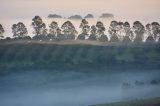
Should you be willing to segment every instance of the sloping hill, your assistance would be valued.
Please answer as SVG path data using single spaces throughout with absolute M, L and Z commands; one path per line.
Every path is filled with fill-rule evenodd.
M 107 104 L 95 105 L 91 105 L 94 106 L 160 106 L 160 98 L 155 98 L 153 99 L 140 100 L 136 100 L 123 102 L 111 103 Z
M 158 43 L 138 43 L 140 44 L 132 43 L 97 43 L 97 44 L 93 42 L 88 43 L 80 42 L 79 43 L 63 42 L 52 43 L 46 42 L 9 42 L 7 43 L 1 43 L 0 46 L 0 68 L 1 70 L 14 69 L 38 69 L 36 68 L 43 69 L 78 69 L 99 69 L 97 70 L 104 69 L 126 69 L 131 68 L 138 69 L 160 69 L 160 44 Z

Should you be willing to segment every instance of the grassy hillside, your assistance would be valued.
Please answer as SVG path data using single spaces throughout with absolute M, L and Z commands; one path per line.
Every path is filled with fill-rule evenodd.
M 160 44 L 158 43 L 141 43 L 137 44 L 133 43 L 106 43 L 100 44 L 86 43 L 82 43 L 84 42 L 72 44 L 73 43 L 66 44 L 68 43 L 49 43 L 41 42 L 43 43 L 31 42 L 14 42 L 10 43 L 0 43 L 0 70 L 21 69 L 64 69 L 62 70 L 69 69 L 99 69 L 124 69 L 124 70 L 129 68 L 131 69 L 135 68 L 136 69 L 160 69 Z
M 95 105 L 91 105 L 94 106 L 160 106 L 160 98 L 155 98 L 153 99 L 140 100 L 136 100 L 123 102 L 111 103 L 107 104 Z

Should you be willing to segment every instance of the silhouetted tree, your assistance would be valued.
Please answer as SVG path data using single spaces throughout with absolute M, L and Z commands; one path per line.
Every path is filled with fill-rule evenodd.
M 57 30 L 59 27 L 58 28 L 58 23 L 54 21 L 53 20 L 49 26 L 50 30 L 49 28 L 49 34 L 56 36 L 57 34 Z
M 22 39 L 26 37 L 27 37 L 28 32 L 26 26 L 21 22 L 17 23 L 19 24 L 13 24 L 12 29 L 13 37 L 15 38 Z
M 97 30 L 97 34 L 99 38 L 101 34 L 102 35 L 104 33 L 105 29 L 103 23 L 100 21 L 99 20 L 96 24 L 96 26 L 98 29 Z
M 57 31 L 57 35 L 56 40 L 59 40 L 57 41 L 62 40 L 66 39 L 66 36 L 65 35 L 61 33 L 61 29 L 58 28 Z
M 144 35 L 147 39 L 146 38 L 146 42 L 154 42 L 154 38 L 152 33 L 151 32 L 151 24 L 147 24 L 146 27 L 146 29 Z
M 116 33 L 116 28 L 118 24 L 118 22 L 116 21 L 112 21 L 109 28 L 109 31 L 108 31 L 110 35 L 110 41 L 113 42 L 118 42 L 119 41 L 117 36 Z
M 139 21 L 135 21 L 133 24 L 133 29 L 132 27 L 133 32 L 136 36 L 134 42 L 142 42 L 143 38 L 143 35 L 145 31 L 145 29 L 141 22 Z
M 13 24 L 12 27 L 12 29 L 13 37 L 16 38 L 18 37 L 18 35 L 17 31 L 18 33 L 17 24 Z
M 116 27 L 116 34 L 120 42 L 121 40 L 121 43 L 126 35 L 123 22 L 118 22 L 117 26 Z
M 2 25 L 0 23 L 0 39 L 4 38 L 3 34 L 4 34 L 5 31 Z
M 108 37 L 104 34 L 105 28 L 102 22 L 100 21 L 99 21 L 96 23 L 97 31 L 98 40 L 104 42 L 108 41 Z
M 97 40 L 97 38 L 96 33 L 97 29 L 93 24 L 91 27 L 90 35 L 88 39 L 89 40 Z
M 151 25 L 151 34 L 152 34 L 155 41 L 158 42 L 160 37 L 160 24 L 157 22 L 152 22 Z
M 41 18 L 42 17 L 36 16 L 32 19 L 32 25 L 34 30 L 33 34 L 34 32 L 35 36 L 34 35 L 33 39 L 38 40 L 44 40 L 46 35 L 47 35 L 47 32 L 46 25 Z
M 129 22 L 125 22 L 123 25 L 123 26 L 125 33 L 125 37 L 123 38 L 123 42 L 131 42 L 132 38 L 130 37 L 132 37 L 132 33 Z
M 63 30 L 63 32 L 66 37 L 66 39 L 70 39 L 74 40 L 76 35 L 78 32 L 76 30 L 74 26 L 70 21 L 66 21 L 61 27 Z
M 118 23 L 117 21 L 112 21 L 110 24 L 109 30 L 108 31 L 111 37 L 112 36 L 116 34 L 116 27 Z
M 58 28 L 58 23 L 54 21 L 53 20 L 49 26 L 50 30 L 49 28 L 49 33 L 46 37 L 47 40 L 54 40 L 56 38 L 57 34 L 57 30 L 59 27 Z
M 81 30 L 82 28 L 82 33 L 79 35 L 77 39 L 81 40 L 85 40 L 86 38 L 86 36 L 87 38 L 89 34 L 88 33 L 90 29 L 90 26 L 88 25 L 88 21 L 85 20 L 87 19 L 82 19 L 80 26 Z
M 28 32 L 26 26 L 21 22 L 20 22 L 17 24 L 18 36 L 22 38 L 26 36 L 27 36 Z

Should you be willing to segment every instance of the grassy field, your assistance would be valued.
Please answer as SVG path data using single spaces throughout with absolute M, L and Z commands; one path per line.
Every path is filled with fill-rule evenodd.
M 135 100 L 123 102 L 119 102 L 106 104 L 92 105 L 93 106 L 160 106 L 160 98 L 155 98 L 153 99 L 149 99 L 139 100 Z
M 60 69 L 64 70 L 71 69 L 99 69 L 97 70 L 103 69 L 107 70 L 108 69 L 122 69 L 124 70 L 130 68 L 130 69 L 134 68 L 141 69 L 160 69 L 160 44 L 158 43 L 106 43 L 81 41 L 79 42 L 72 41 L 56 42 L 42 42 L 36 41 L 38 42 L 30 41 L 17 41 L 15 42 L 5 42 L 0 43 L 0 69 L 2 70 L 6 70 L 29 69 Z

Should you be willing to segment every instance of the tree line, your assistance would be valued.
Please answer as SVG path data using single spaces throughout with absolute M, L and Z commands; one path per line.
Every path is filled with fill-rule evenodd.
M 105 34 L 106 29 L 104 26 L 103 22 L 99 21 L 94 25 L 90 26 L 87 20 L 86 19 L 82 19 L 79 28 L 81 28 L 81 32 L 79 35 L 74 25 L 69 21 L 64 22 L 60 28 L 58 24 L 58 23 L 54 21 L 51 22 L 49 26 L 49 29 L 46 28 L 46 24 L 43 21 L 41 17 L 37 16 L 36 16 L 32 19 L 32 23 L 31 26 L 32 26 L 34 30 L 33 34 L 35 35 L 32 37 L 28 36 L 28 32 L 26 27 L 24 23 L 20 22 L 16 24 L 13 24 L 12 27 L 13 38 L 7 37 L 6 40 L 38 40 L 42 41 L 67 40 L 90 40 L 95 41 L 97 40 L 103 42 L 108 42 L 106 41 L 115 42 L 142 42 L 147 41 L 158 42 L 160 38 L 160 24 L 157 22 L 148 23 L 148 24 L 144 26 L 140 21 L 135 21 L 132 26 L 131 26 L 129 22 L 125 22 L 111 21 L 108 31 L 108 35 Z M 4 39 L 3 33 L 4 35 L 5 31 L 2 25 L 0 23 L 0 39 Z

